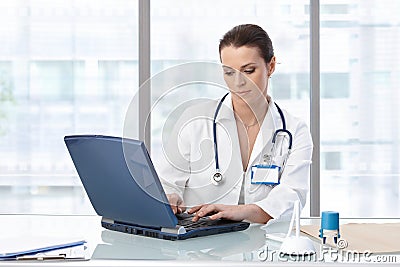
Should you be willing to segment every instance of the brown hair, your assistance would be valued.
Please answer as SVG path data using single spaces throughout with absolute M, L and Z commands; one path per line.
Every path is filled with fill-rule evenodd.
M 260 55 L 264 60 L 267 65 L 271 60 L 274 55 L 274 51 L 273 49 L 272 42 L 268 35 L 260 26 L 252 24 L 243 24 L 234 27 L 226 33 L 224 35 L 219 44 L 219 53 L 221 56 L 221 50 L 226 47 L 231 46 L 238 48 L 243 46 L 252 47 L 258 48 Z

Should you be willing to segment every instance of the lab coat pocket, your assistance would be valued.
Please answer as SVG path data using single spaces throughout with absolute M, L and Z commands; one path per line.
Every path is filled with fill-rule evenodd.
M 260 196 L 265 197 L 266 195 L 270 190 L 270 189 L 274 187 L 266 184 L 251 184 L 250 182 L 248 192 L 254 199 L 254 197 L 259 198 Z
M 266 198 L 268 194 L 271 190 L 273 187 L 263 184 L 250 184 L 249 187 L 248 192 L 247 203 L 253 203 L 259 201 Z

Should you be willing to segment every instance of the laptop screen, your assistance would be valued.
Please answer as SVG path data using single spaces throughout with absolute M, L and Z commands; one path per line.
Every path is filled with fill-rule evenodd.
M 171 209 L 146 148 L 143 142 L 131 139 L 116 137 L 93 135 L 76 135 L 74 136 L 66 136 L 64 140 L 83 185 L 92 204 L 97 214 L 113 220 L 131 224 L 157 228 L 165 227 L 172 228 L 176 226 L 177 220 Z

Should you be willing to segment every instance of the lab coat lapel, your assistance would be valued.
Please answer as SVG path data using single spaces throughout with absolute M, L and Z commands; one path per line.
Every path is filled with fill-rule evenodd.
M 260 128 L 260 130 L 257 136 L 249 161 L 247 170 L 251 169 L 251 165 L 252 166 L 261 162 L 260 153 L 263 151 L 270 150 L 272 145 L 272 139 L 274 131 L 277 129 L 277 124 L 280 120 L 279 114 L 272 99 L 271 99 L 267 113 Z

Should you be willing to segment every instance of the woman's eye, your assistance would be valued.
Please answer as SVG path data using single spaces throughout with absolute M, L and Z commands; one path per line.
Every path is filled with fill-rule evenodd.
M 249 74 L 253 73 L 255 70 L 253 67 L 252 69 L 248 69 L 244 70 L 244 73 Z
M 225 73 L 224 74 L 228 76 L 231 76 L 235 73 L 232 71 L 225 71 Z

